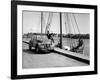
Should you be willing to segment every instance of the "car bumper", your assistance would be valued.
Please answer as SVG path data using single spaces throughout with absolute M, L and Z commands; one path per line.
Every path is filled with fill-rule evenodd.
M 41 45 L 38 47 L 42 50 L 50 50 L 48 51 L 54 50 L 54 47 L 53 47 L 49 45 L 50 46 L 45 45 Z

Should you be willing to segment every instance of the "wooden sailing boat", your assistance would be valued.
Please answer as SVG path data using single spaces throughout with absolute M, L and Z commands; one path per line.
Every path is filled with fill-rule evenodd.
M 81 44 L 80 46 L 80 44 L 82 40 L 81 40 L 79 36 L 79 45 L 78 43 L 76 47 L 70 46 L 63 46 L 62 42 L 63 44 L 62 37 L 63 39 L 62 34 L 62 13 L 60 11 L 60 39 L 57 45 L 57 47 L 60 47 L 62 49 L 69 50 L 75 52 L 82 52 L 83 53 L 84 46 Z M 80 33 L 77 22 L 75 18 L 74 13 L 73 15 L 74 19 L 77 26 L 78 32 Z M 66 25 L 66 19 L 65 21 L 65 25 Z M 66 12 L 66 14 L 67 14 L 67 13 Z M 68 19 L 68 16 L 67 17 Z M 65 16 L 65 18 L 66 18 L 66 17 Z M 66 27 L 67 26 L 65 26 L 65 27 Z M 69 27 L 70 27 L 70 26 L 69 25 Z M 74 27 L 73 26 L 73 28 L 74 28 Z M 70 36 L 70 38 L 71 38 L 71 37 Z

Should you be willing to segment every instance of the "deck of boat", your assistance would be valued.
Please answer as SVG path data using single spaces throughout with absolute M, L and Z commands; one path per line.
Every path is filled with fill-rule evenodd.
M 85 54 L 77 53 L 66 50 L 56 47 L 55 46 L 54 51 L 57 52 L 59 54 L 72 58 L 85 63 L 89 64 L 90 62 L 89 57 L 84 55 Z M 29 44 L 29 41 L 23 41 L 24 43 Z
M 71 58 L 81 61 L 85 63 L 89 64 L 89 57 L 84 55 L 84 54 L 72 52 L 67 50 L 62 49 L 55 47 L 54 50 L 55 52 L 59 52 L 58 53 Z

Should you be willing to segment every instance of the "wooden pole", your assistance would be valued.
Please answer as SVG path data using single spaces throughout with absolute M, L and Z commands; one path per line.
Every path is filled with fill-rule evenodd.
M 62 48 L 62 15 L 60 11 L 60 48 Z
M 43 32 L 43 12 L 41 12 L 41 35 Z

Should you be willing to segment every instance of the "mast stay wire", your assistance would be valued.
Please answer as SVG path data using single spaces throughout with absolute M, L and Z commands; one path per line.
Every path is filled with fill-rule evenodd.
M 69 14 L 67 12 L 66 17 L 67 20 L 66 21 L 68 22 L 69 30 L 69 34 L 71 31 L 70 26 L 71 28 L 69 20 Z
M 74 31 L 74 33 L 78 33 L 76 32 L 75 31 L 75 26 L 73 22 L 72 13 L 71 13 L 69 17 L 70 17 L 70 22 L 71 20 L 72 27 Z M 70 44 L 71 49 L 72 48 L 74 44 L 75 47 L 76 43 L 75 42 L 72 44 Z M 78 29 L 76 30 L 80 33 L 78 30 Z
M 76 18 L 75 15 L 72 13 L 73 19 L 72 18 L 71 15 L 68 16 L 68 14 L 66 14 L 67 18 L 68 21 L 67 21 L 69 26 L 69 29 L 70 29 L 71 25 L 70 25 L 70 22 L 72 22 L 72 25 L 74 29 L 74 32 L 75 32 L 75 26 L 73 26 L 73 19 L 74 19 L 77 29 L 80 35 L 80 30 L 79 30 L 78 24 L 76 20 Z M 73 44 L 71 44 L 72 43 L 72 39 L 70 40 L 70 48 L 73 48 Z M 83 47 L 82 50 L 85 48 Z M 69 37 L 72 38 L 72 36 Z M 66 17 L 65 17 L 66 18 Z M 66 23 L 66 22 L 65 23 Z M 65 24 L 66 25 L 66 24 Z M 71 30 L 70 31 L 71 31 Z M 80 38 L 80 37 L 79 38 Z
M 67 28 L 68 24 L 67 26 L 67 22 L 66 18 L 67 20 L 67 15 L 65 13 L 65 26 L 66 34 L 69 32 L 66 32 L 70 30 Z M 68 30 L 67 31 L 67 29 L 68 29 Z
M 80 32 L 77 21 L 76 20 L 74 13 L 73 14 L 73 15 L 77 28 L 79 32 L 80 35 Z M 81 41 L 81 45 L 82 43 L 81 48 L 83 54 L 84 47 L 84 43 L 82 39 Z M 79 36 L 79 40 L 80 38 L 82 36 Z
M 72 14 L 72 16 L 70 14 L 66 14 L 66 17 L 65 18 L 67 17 L 67 20 L 65 21 L 65 25 L 66 25 L 66 21 L 68 22 L 68 26 L 69 26 L 69 32 L 71 32 L 71 24 L 72 24 L 72 26 L 74 30 L 74 33 L 77 33 L 75 32 L 75 26 L 74 26 L 73 20 L 72 20 L 72 16 L 74 17 L 74 20 L 77 26 L 77 29 L 80 35 L 80 31 L 79 31 L 78 25 L 76 21 L 76 19 L 75 16 Z M 72 39 L 71 39 L 71 41 L 70 41 L 70 48 L 72 45 L 71 44 L 72 43 Z M 72 38 L 72 36 L 69 37 Z M 70 24 L 71 23 L 71 24 Z M 67 26 L 66 26 L 67 27 Z
M 50 13 L 49 14 L 46 26 L 45 33 L 47 33 L 47 31 L 49 23 Z
M 46 26 L 45 32 L 46 34 L 48 30 L 49 32 L 51 25 L 53 15 L 53 13 L 49 13 L 48 20 Z
M 74 26 L 71 14 L 70 14 L 69 18 L 70 16 L 70 20 L 72 24 L 72 26 L 74 31 L 72 32 L 76 33 L 75 30 L 75 26 Z
M 70 19 L 69 18 L 69 14 L 67 13 L 66 15 L 69 28 L 69 35 L 71 31 Z M 70 41 L 69 39 L 70 47 L 72 46 L 71 42 L 72 44 L 72 36 L 68 37 L 71 39 Z
M 75 13 L 72 13 L 74 20 L 76 24 L 77 29 L 80 35 L 80 32 L 77 21 L 76 22 L 76 18 L 74 14 Z

